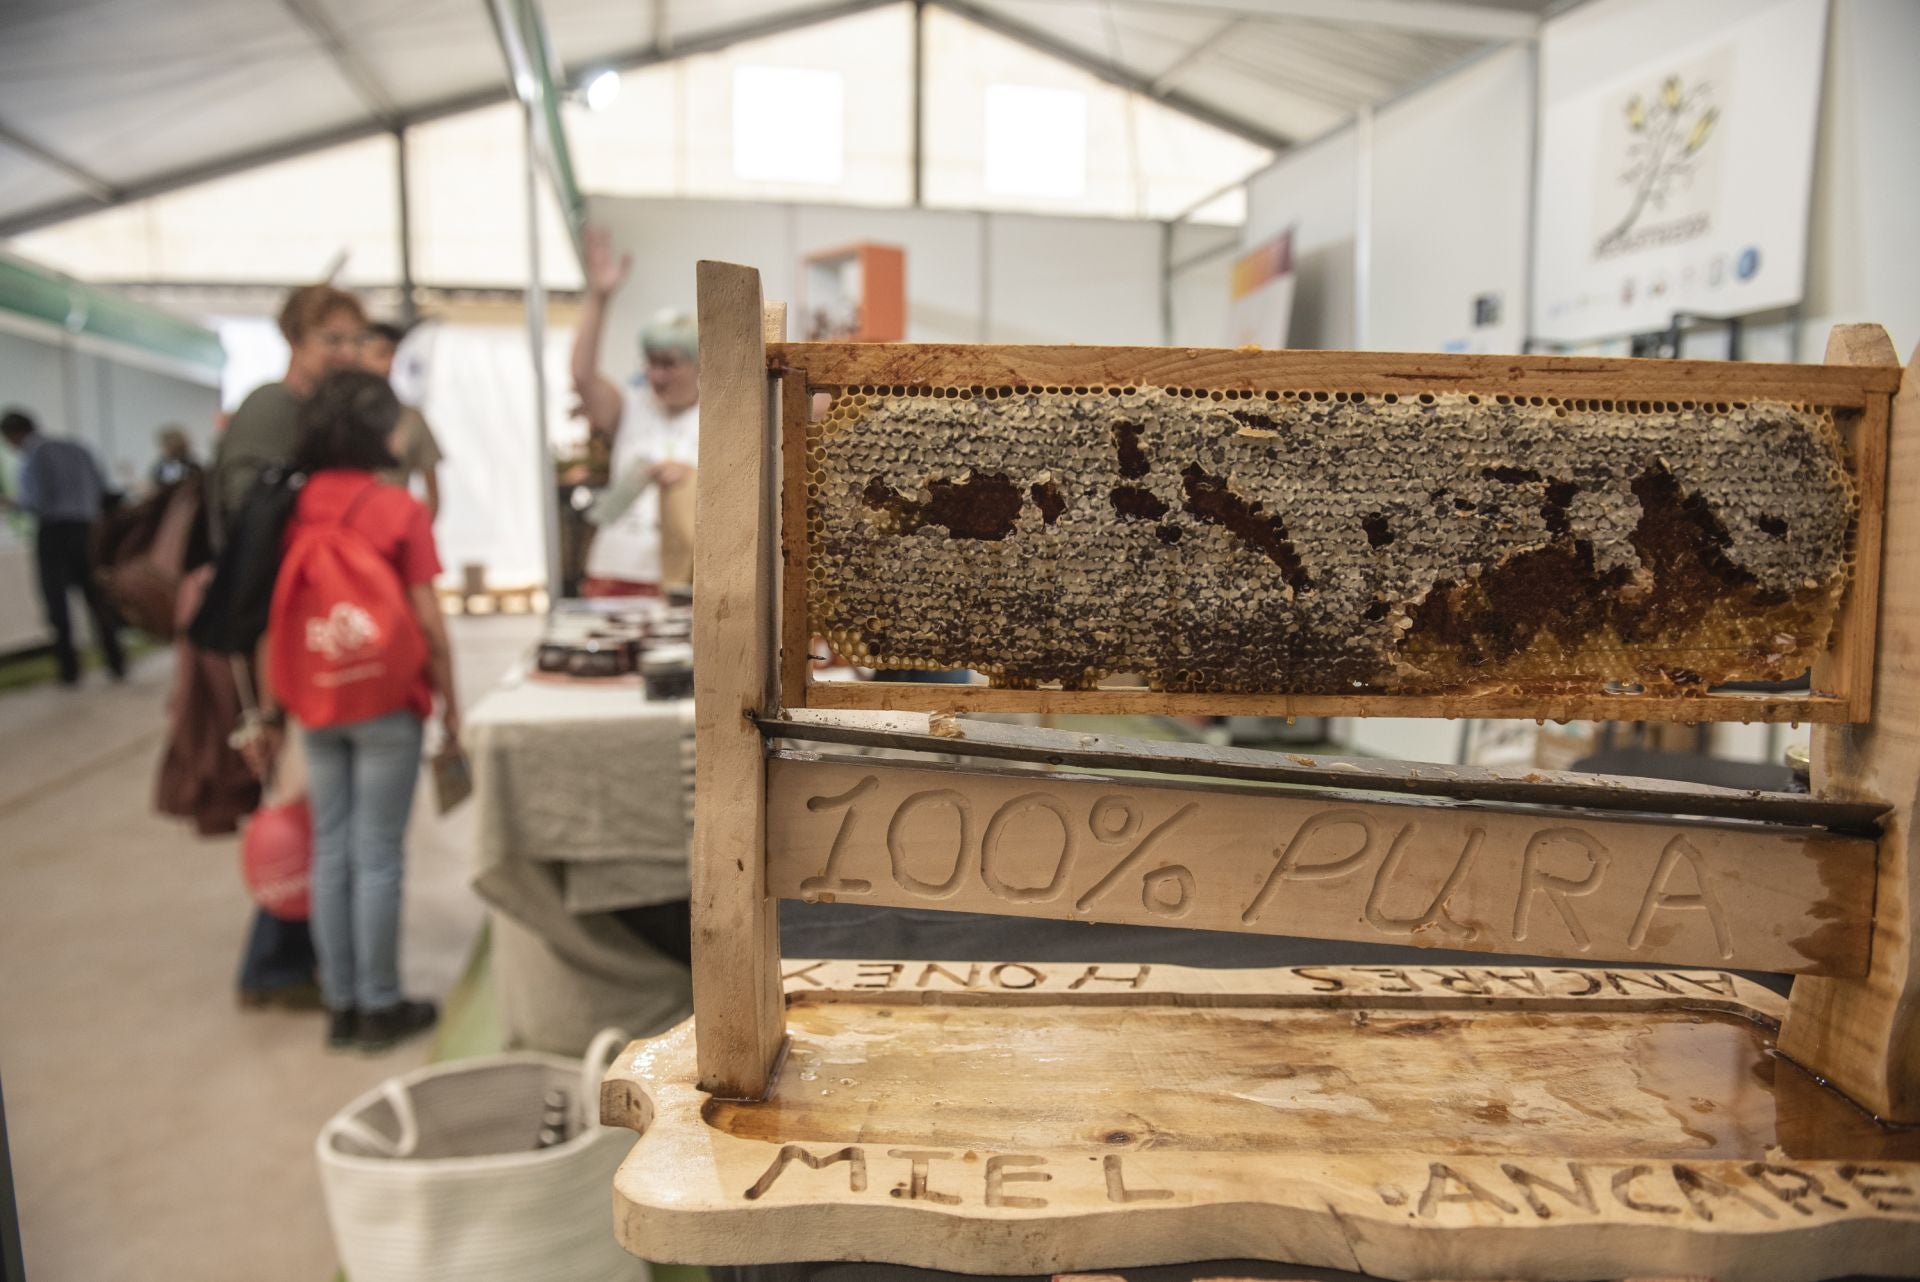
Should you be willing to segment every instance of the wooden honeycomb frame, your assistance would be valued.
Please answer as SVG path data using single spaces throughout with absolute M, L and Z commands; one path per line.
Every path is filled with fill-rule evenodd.
M 1775 721 L 1861 721 L 1871 704 L 1872 608 L 1873 577 L 1850 569 L 1877 563 L 1889 380 L 1884 370 L 1744 365 L 1737 379 L 1720 363 L 1134 349 L 773 344 L 767 358 L 782 380 L 783 515 L 782 700 L 788 707 L 1452 716 Z M 1504 420 L 1517 442 L 1490 442 L 1473 504 L 1461 493 L 1420 532 L 1449 528 L 1459 561 L 1373 597 L 1343 569 L 1314 586 L 1315 558 L 1356 545 L 1368 507 L 1414 507 L 1391 496 L 1343 513 L 1320 543 L 1296 554 L 1275 505 L 1236 497 L 1231 467 L 1216 477 L 1190 462 L 1183 508 L 1178 478 L 1149 471 L 1165 438 L 1182 435 L 1187 450 L 1238 446 L 1242 465 L 1281 443 L 1255 439 L 1293 433 L 1293 445 L 1380 436 L 1390 416 L 1407 439 L 1430 435 L 1446 449 L 1429 467 L 1435 495 L 1471 437 Z M 1837 473 L 1823 515 L 1830 532 L 1805 591 L 1763 607 L 1702 576 L 1665 575 L 1670 549 L 1637 551 L 1620 530 L 1612 549 L 1578 525 L 1583 494 L 1542 459 L 1558 451 L 1558 467 L 1636 431 L 1641 461 L 1662 469 L 1677 442 L 1702 451 L 1723 471 L 1721 506 L 1779 485 L 1796 441 L 1813 472 L 1791 482 L 1804 507 L 1823 470 Z M 1565 647 L 1542 626 L 1539 604 L 1596 545 L 1656 582 L 1640 595 L 1697 616 L 1670 629 L 1655 610 L 1631 648 L 1606 620 Z M 971 666 L 1003 675 L 989 688 L 812 682 L 805 657 L 809 633 L 819 632 L 874 667 Z M 1450 613 L 1513 628 L 1489 584 L 1506 579 L 1509 600 L 1535 596 L 1526 653 L 1478 666 L 1467 645 L 1425 639 Z M 925 509 L 994 481 L 998 529 L 928 540 L 924 512 L 912 512 L 906 538 L 874 536 L 931 477 L 936 493 Z M 905 587 L 919 548 L 957 556 L 957 581 L 980 585 L 985 598 L 931 618 Z M 845 589 L 916 625 L 920 650 L 874 655 L 830 587 Z M 1082 584 L 1106 531 L 1074 514 L 1100 511 L 1107 488 L 1142 505 L 1149 519 L 1108 521 L 1136 532 L 1110 556 L 1113 583 Z M 1037 610 L 1061 667 L 1004 679 L 1009 647 L 993 631 L 1022 626 L 1020 602 Z M 871 480 L 867 495 L 822 495 L 821 472 L 874 415 L 883 418 L 871 466 L 844 465 Z M 1280 616 L 1304 616 L 1307 601 L 1321 603 L 1318 638 L 1273 662 L 1255 644 Z M 891 575 L 824 582 L 834 521 L 864 534 L 853 564 L 888 564 Z M 1710 682 L 1786 679 L 1821 659 L 1821 681 L 1804 697 L 1705 692 Z M 1163 633 L 1159 644 L 1118 648 L 1084 673 L 1069 667 L 1107 629 Z M 1217 661 L 1251 654 L 1226 688 L 1176 659 L 1212 647 Z M 1015 417 L 1026 468 L 988 459 L 996 421 Z M 1592 598 L 1620 615 L 1633 592 L 1624 568 L 1595 576 Z M 879 460 L 917 442 L 938 463 L 881 477 Z M 1282 529 L 1273 564 L 1221 526 Z M 1117 469 L 1087 470 L 1114 425 L 1132 427 Z M 1728 533 L 1692 480 L 1669 488 L 1703 516 L 1722 544 Z M 1390 638 L 1343 671 L 1340 640 L 1369 631 Z M 1144 674 L 1146 690 L 1084 689 L 1109 671 Z M 1539 509 L 1562 530 L 1494 534 Z M 1324 506 L 1312 473 L 1279 481 Z M 825 421 L 812 421 L 811 400 L 821 390 L 836 397 Z M 1080 429 L 1079 452 L 1062 447 L 1056 422 Z M 1241 598 L 1209 618 L 1208 590 Z M 1367 537 L 1392 541 L 1378 509 Z M 1200 511 L 1206 500 L 1240 505 L 1223 516 Z M 985 639 L 926 653 L 970 630 Z M 1167 583 L 1139 582 L 1158 560 Z M 1690 608 L 1705 597 L 1717 602 L 1709 618 Z
M 1401 378 L 1438 396 L 1509 380 L 1528 395 L 1619 399 L 1623 376 L 1649 400 L 1780 402 L 1842 409 L 1858 513 L 1856 567 L 1810 697 L 1602 696 L 1590 692 L 1274 698 L 1150 691 L 835 687 L 807 683 L 804 539 L 804 454 L 791 446 L 813 385 L 932 386 L 970 367 L 983 385 L 1191 385 L 1254 390 L 1259 355 L 1126 349 L 811 348 L 785 344 L 751 269 L 701 263 L 702 396 L 693 932 L 695 1020 L 620 1056 L 603 1086 L 602 1119 L 642 1133 L 615 1182 L 616 1231 L 638 1254 L 707 1264 L 852 1258 L 1020 1274 L 1256 1254 L 1395 1277 L 1592 1278 L 1664 1269 L 1795 1282 L 1846 1272 L 1911 1272 L 1920 1258 L 1920 1127 L 1887 1129 L 1877 1118 L 1920 1124 L 1920 868 L 1913 833 L 1920 760 L 1920 361 L 1901 375 L 1883 331 L 1864 325 L 1836 329 L 1824 368 L 1297 354 L 1270 357 L 1292 380 L 1390 391 Z M 771 748 L 769 737 L 858 744 L 844 707 L 1249 710 L 1545 715 L 1815 720 L 1812 797 L 1288 758 L 1296 775 L 1040 730 L 1038 763 L 1098 755 L 1154 778 L 991 768 L 979 759 L 1022 755 L 1018 739 L 923 715 L 899 746 L 971 760 L 874 761 Z M 779 897 L 1422 944 L 1569 963 L 1320 968 L 1234 973 L 1143 966 L 780 961 Z M 1753 967 L 1797 975 L 1784 1004 L 1720 968 Z M 1314 785 L 1306 792 L 1218 784 L 1244 778 Z M 1449 798 L 1443 803 L 1384 800 L 1380 787 Z

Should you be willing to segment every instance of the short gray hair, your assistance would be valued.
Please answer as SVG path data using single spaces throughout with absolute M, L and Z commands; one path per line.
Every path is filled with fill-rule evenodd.
M 648 356 L 674 354 L 690 361 L 698 360 L 698 330 L 695 318 L 684 310 L 670 307 L 657 312 L 641 331 L 640 344 L 643 353 Z

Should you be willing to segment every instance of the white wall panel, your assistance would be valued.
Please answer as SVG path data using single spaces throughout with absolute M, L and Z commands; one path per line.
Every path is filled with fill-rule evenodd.
M 696 262 L 705 258 L 751 265 L 761 271 L 763 295 L 772 301 L 792 298 L 791 217 L 788 206 L 745 202 L 630 199 L 596 196 L 590 201 L 589 220 L 607 227 L 618 251 L 633 255 L 633 267 L 626 285 L 614 299 L 603 334 L 600 357 L 602 370 L 618 383 L 637 371 L 640 363 L 637 336 L 649 318 L 665 307 L 696 310 Z
M 1377 113 L 1373 127 L 1372 252 L 1367 346 L 1380 350 L 1518 352 L 1526 332 L 1524 301 L 1531 162 L 1532 53 L 1523 45 L 1498 52 Z M 1474 327 L 1473 300 L 1484 293 L 1498 296 L 1501 317 L 1495 325 Z
M 988 337 L 995 343 L 1047 343 L 1156 344 L 1161 340 L 1161 226 L 1156 223 L 993 214 L 989 227 Z
M 1172 256 L 1174 263 L 1193 262 L 1191 266 L 1174 272 L 1170 282 L 1171 344 L 1183 346 L 1228 346 L 1228 314 L 1233 263 L 1240 253 L 1240 231 L 1236 227 L 1184 224 L 1176 228 Z
M 602 341 L 602 365 L 611 378 L 622 379 L 638 367 L 634 337 L 649 316 L 664 306 L 694 307 L 694 263 L 705 257 L 758 267 L 766 299 L 794 301 L 800 260 L 805 254 L 867 240 L 905 247 L 910 341 L 1062 342 L 1151 344 L 1160 342 L 1161 224 L 1123 220 L 914 210 L 868 210 L 855 207 L 594 197 L 590 217 L 609 227 L 617 248 L 635 255 L 632 277 L 615 300 Z
M 1808 289 L 1800 359 L 1818 361 L 1828 328 L 1834 323 L 1872 321 L 1886 325 L 1903 363 L 1920 343 L 1920 242 L 1913 230 L 1920 203 L 1920 143 L 1914 132 L 1920 113 L 1920 4 L 1912 0 L 1834 0 L 1827 52 L 1826 88 L 1815 170 Z
M 982 216 L 977 214 L 855 209 L 835 206 L 797 205 L 793 225 L 795 258 L 864 241 L 898 245 L 906 251 L 907 340 L 914 342 L 977 342 L 983 340 Z M 789 325 L 796 338 L 802 334 L 797 318 Z
M 1350 348 L 1355 332 L 1355 270 L 1357 150 L 1356 130 L 1349 127 L 1289 154 L 1248 181 L 1248 217 L 1243 232 L 1243 246 L 1253 247 L 1293 227 L 1296 288 L 1288 345 L 1303 348 Z

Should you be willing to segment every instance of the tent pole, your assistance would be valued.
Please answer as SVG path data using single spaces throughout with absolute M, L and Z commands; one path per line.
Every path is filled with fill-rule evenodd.
M 539 241 L 539 184 L 535 153 L 535 112 L 531 103 L 522 103 L 524 176 L 525 180 L 528 277 L 525 298 L 534 391 L 533 421 L 535 478 L 539 489 L 547 591 L 550 602 L 558 598 L 562 590 L 561 547 L 558 517 L 557 486 L 547 422 L 548 391 L 545 352 L 546 299 Z

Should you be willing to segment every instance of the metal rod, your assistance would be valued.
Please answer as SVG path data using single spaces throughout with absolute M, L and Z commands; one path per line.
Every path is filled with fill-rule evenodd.
M 396 154 L 400 313 L 402 327 L 410 327 L 419 319 L 415 287 L 410 199 L 409 148 L 407 130 L 398 127 L 394 132 Z
M 912 9 L 911 94 L 911 206 L 917 209 L 924 206 L 924 153 L 925 131 L 924 96 L 925 80 L 925 0 L 914 0 Z
M 538 167 L 535 157 L 535 118 L 532 104 L 522 103 L 527 234 L 528 274 L 526 309 L 534 388 L 534 434 L 536 477 L 539 488 L 546 557 L 547 588 L 550 602 L 559 592 L 562 586 L 557 491 L 547 427 L 548 393 L 545 358 L 545 322 L 546 298 L 539 241 Z
M 1169 221 L 1177 224 L 1190 221 L 1195 213 L 1237 189 L 1245 189 L 1253 178 L 1265 173 L 1279 163 L 1279 155 L 1275 159 L 1241 178 L 1217 188 L 1176 213 Z
M 1040 763 L 1060 767 L 1133 770 L 1165 774 L 1296 785 L 1344 791 L 1409 794 L 1469 801 L 1515 803 L 1759 821 L 1872 833 L 1889 807 L 1880 802 L 1832 800 L 1800 794 L 1724 788 L 1673 781 L 1526 769 L 1504 769 L 1266 752 L 1171 741 L 1145 740 L 971 720 L 943 724 L 961 733 L 934 735 L 839 722 L 755 718 L 764 735 L 775 738 Z

